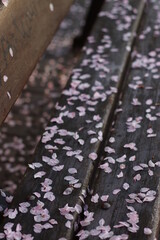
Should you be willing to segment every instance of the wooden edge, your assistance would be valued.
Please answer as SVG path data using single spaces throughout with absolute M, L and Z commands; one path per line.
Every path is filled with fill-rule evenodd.
M 11 108 L 14 103 L 20 94 L 25 84 L 36 65 L 37 62 L 50 42 L 59 25 L 68 11 L 71 4 L 72 4 L 73 0 L 33 0 L 35 1 L 29 0 L 26 1 L 22 0 L 12 0 L 7 7 L 3 7 L 0 11 L 0 83 L 0 125 L 1 125 Z
M 157 188 L 158 190 L 158 196 L 154 204 L 152 218 L 152 224 L 151 228 L 152 230 L 152 234 L 149 236 L 148 240 L 157 239 L 157 240 L 159 239 L 160 223 L 160 181 Z

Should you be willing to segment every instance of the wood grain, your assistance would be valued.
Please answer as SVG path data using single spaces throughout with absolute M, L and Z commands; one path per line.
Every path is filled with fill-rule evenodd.
M 60 23 L 66 14 L 73 0 L 67 0 L 69 1 L 61 0 L 39 0 L 31 1 L 33 0 L 24 1 L 18 0 L 14 0 L 9 3 L 8 7 L 2 8 L 0 12 L 0 83 L 0 124 L 1 124 L 10 110 L 15 101 L 18 97 L 35 66 L 38 60 L 41 56 L 43 52 L 48 45 L 52 38 Z M 49 5 L 52 3 L 54 6 L 54 11 L 50 11 Z M 2 81 L 5 74 L 8 78 L 7 82 Z M 10 47 L 13 51 L 13 57 L 10 55 L 9 51 Z

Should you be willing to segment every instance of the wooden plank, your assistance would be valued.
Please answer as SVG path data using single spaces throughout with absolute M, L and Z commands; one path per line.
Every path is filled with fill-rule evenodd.
M 23 227 L 19 232 L 32 235 L 34 239 L 62 239 L 72 239 L 76 225 L 77 218 L 81 210 L 81 206 L 87 190 L 88 185 L 96 163 L 96 158 L 99 153 L 104 129 L 108 127 L 110 119 L 112 115 L 123 77 L 130 54 L 130 49 L 133 45 L 135 34 L 139 25 L 145 5 L 145 1 L 133 1 L 129 4 L 107 0 L 105 4 L 98 20 L 94 28 L 81 60 L 70 79 L 68 84 L 57 106 L 54 115 L 43 136 L 37 148 L 33 163 L 39 164 L 29 166 L 36 169 L 28 169 L 23 181 L 20 185 L 15 196 L 11 209 L 16 209 L 17 213 L 13 216 L 6 217 L 2 226 L 2 232 L 7 222 L 13 222 L 12 231 L 16 229 L 17 223 Z M 17 206 L 24 201 L 29 203 L 26 213 L 22 213 L 22 209 Z M 44 184 L 45 179 L 50 179 L 50 184 L 45 191 Z M 54 219 L 59 223 L 54 225 L 53 220 L 51 225 L 43 225 L 49 223 L 50 219 Z M 124 42 L 124 35 L 129 32 L 131 37 Z M 42 222 L 40 211 L 47 218 Z M 36 208 L 39 208 L 39 220 L 36 215 Z M 130 16 L 130 21 L 126 20 L 125 16 Z M 118 28 L 117 21 L 120 22 L 121 29 Z M 49 200 L 45 194 L 49 190 L 50 192 L 48 196 Z M 114 14 L 109 15 L 113 10 Z M 71 208 L 67 208 L 68 203 Z M 47 230 L 47 227 L 52 228 Z
M 160 60 L 160 50 L 159 46 L 160 36 L 159 26 L 158 28 L 160 5 L 159 1 L 149 1 L 144 20 L 143 20 L 140 33 L 137 38 L 135 50 L 132 56 L 131 66 L 126 80 L 126 84 L 119 109 L 115 115 L 115 124 L 108 135 L 108 139 L 105 146 L 102 160 L 99 166 L 99 170 L 92 186 L 92 195 L 87 198 L 88 211 L 93 213 L 93 217 L 86 227 L 84 225 L 86 222 L 84 212 L 81 230 L 78 235 L 82 237 L 86 235 L 88 240 L 93 239 L 110 239 L 149 240 L 158 239 L 160 218 L 160 167 L 159 154 L 160 132 L 159 134 L 160 123 L 159 119 L 160 115 L 160 106 L 159 102 L 160 98 Z M 98 227 L 101 223 L 101 230 L 98 232 Z M 109 233 L 107 237 L 107 225 L 108 229 Z
M 0 64 L 0 124 L 2 123 L 9 111 L 11 107 L 21 92 L 24 86 L 35 66 L 38 60 L 47 46 L 51 40 L 60 23 L 66 14 L 73 0 L 67 0 L 69 1 L 61 0 L 36 0 L 34 1 L 30 0 L 26 1 L 18 0 L 13 0 L 9 2 L 8 6 L 3 8 L 0 13 L 0 57 L 1 55 Z M 8 77 L 4 80 L 4 76 Z M 13 53 L 13 57 L 11 56 Z M 8 81 L 4 81 L 8 79 Z
M 73 39 L 77 33 L 77 29 L 79 29 L 81 19 L 84 18 L 88 9 L 89 5 L 85 0 L 76 1 L 71 7 L 67 15 L 55 35 L 54 38 L 41 59 L 38 64 L 21 95 L 14 105 L 9 115 L 0 129 L 0 157 L 1 161 L 0 170 L 0 188 L 11 193 L 14 192 L 16 187 L 24 175 L 24 171 L 27 167 L 29 162 L 32 160 L 33 150 L 35 147 L 38 137 L 42 135 L 45 127 L 50 118 L 50 114 L 61 94 L 62 90 L 65 86 L 68 79 L 74 67 L 78 61 L 78 56 L 73 57 L 73 53 L 71 50 Z M 24 145 L 23 149 L 19 149 L 19 144 L 14 145 L 15 137 L 18 137 L 18 141 L 22 141 Z M 51 92 L 48 87 L 49 82 L 53 82 L 54 88 Z M 10 154 L 6 156 L 5 151 L 6 147 L 10 149 Z M 48 76 L 46 80 L 43 77 L 47 75 Z M 10 156 L 13 161 L 10 164 Z M 47 69 L 49 70 L 52 72 L 48 72 Z M 59 91 L 59 97 L 57 95 Z M 30 125 L 28 122 L 29 119 Z M 69 27 L 65 27 L 69 25 Z M 13 128 L 12 122 L 14 126 Z

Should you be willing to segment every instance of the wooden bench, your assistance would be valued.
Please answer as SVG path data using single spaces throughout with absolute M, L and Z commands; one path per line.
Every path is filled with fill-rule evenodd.
M 18 189 L 1 226 L 1 239 L 8 239 L 11 234 L 13 239 L 34 239 L 53 239 L 57 240 L 74 239 L 108 239 L 112 240 L 131 239 L 137 240 L 148 239 L 158 239 L 159 231 L 159 172 L 158 139 L 159 95 L 158 84 L 159 76 L 158 72 L 160 65 L 158 59 L 160 55 L 158 44 L 160 35 L 158 24 L 160 20 L 158 13 L 160 6 L 158 2 L 154 1 L 149 2 L 146 9 L 146 2 L 142 0 L 126 1 L 112 1 L 106 0 L 85 47 L 80 61 L 75 69 L 56 107 L 55 113 L 47 127 L 37 148 L 33 162 L 29 167 Z

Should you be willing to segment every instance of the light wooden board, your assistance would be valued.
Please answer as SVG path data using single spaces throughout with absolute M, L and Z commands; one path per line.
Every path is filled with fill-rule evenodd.
M 51 40 L 54 34 L 62 20 L 66 14 L 73 0 L 33 0 L 35 1 L 29 0 L 25 1 L 19 0 L 12 0 L 7 7 L 3 7 L 0 12 L 0 82 L 0 124 L 1 124 L 10 110 L 15 101 L 18 97 L 35 66 L 38 60 Z M 3 78 L 4 74 L 8 77 L 8 81 L 6 83 Z M 52 3 L 55 9 L 51 12 L 50 6 Z M 13 58 L 10 54 L 10 48 L 13 52 Z

